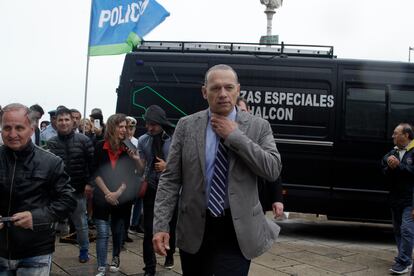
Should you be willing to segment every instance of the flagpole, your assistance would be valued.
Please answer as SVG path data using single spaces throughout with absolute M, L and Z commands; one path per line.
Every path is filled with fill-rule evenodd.
M 89 53 L 90 45 L 90 37 L 91 31 L 92 21 L 93 1 L 95 0 L 91 0 L 90 17 L 89 21 L 90 21 L 88 36 L 87 51 L 86 73 L 85 76 L 85 83 L 84 102 L 84 107 L 83 114 L 84 114 L 83 118 L 86 118 L 87 97 L 88 87 L 88 83 L 89 67 L 89 63 L 90 57 Z M 83 133 L 85 133 L 86 124 L 84 123 L 83 129 Z

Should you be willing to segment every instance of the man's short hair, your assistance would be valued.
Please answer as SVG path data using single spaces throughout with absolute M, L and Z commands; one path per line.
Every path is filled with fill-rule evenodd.
M 239 105 L 240 102 L 244 102 L 247 108 L 249 108 L 249 105 L 247 101 L 244 97 L 240 96 L 239 95 L 236 101 L 236 105 Z
M 78 110 L 74 108 L 73 108 L 69 110 L 71 111 L 69 112 L 73 113 L 77 113 L 81 114 L 82 113 Z
M 402 127 L 402 134 L 408 134 L 408 138 L 411 140 L 413 140 L 414 138 L 414 133 L 412 127 L 409 123 L 401 123 L 398 125 Z
M 63 105 L 58 105 L 60 106 L 57 106 L 56 110 L 58 110 L 62 108 L 67 108 L 67 107 Z
M 56 112 L 56 117 L 60 116 L 58 115 L 63 115 L 68 114 L 66 115 L 71 115 L 71 110 L 65 107 L 63 107 L 59 108 Z
M 42 107 L 38 104 L 35 104 L 29 107 L 31 108 L 28 108 L 32 111 L 39 112 L 41 115 L 42 116 L 44 115 L 44 111 Z
M 91 114 L 95 114 L 98 113 L 102 115 L 103 115 L 102 110 L 99 108 L 94 108 L 91 110 Z
M 205 74 L 204 85 L 207 85 L 207 83 L 209 75 L 212 71 L 219 70 L 227 70 L 232 71 L 235 77 L 236 83 L 239 83 L 238 78 L 238 76 L 234 69 L 230 66 L 225 64 L 217 64 L 208 69 L 208 70 Z
M 36 120 L 36 119 L 33 113 L 34 112 L 30 112 L 30 109 L 26 106 L 22 104 L 18 103 L 13 103 L 6 105 L 2 110 L 2 120 L 4 115 L 7 112 L 19 110 L 24 110 L 26 116 L 31 126 Z
M 56 110 L 51 110 L 49 112 L 48 110 L 48 114 L 50 115 L 50 118 L 56 117 Z

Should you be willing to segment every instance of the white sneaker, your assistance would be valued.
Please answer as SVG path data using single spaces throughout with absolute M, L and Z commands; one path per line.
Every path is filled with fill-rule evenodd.
M 98 274 L 95 275 L 98 276 L 105 276 L 105 269 L 106 271 L 105 267 L 98 267 Z
M 112 272 L 118 272 L 119 270 L 120 263 L 120 259 L 119 256 L 115 256 L 114 258 L 113 256 L 112 262 L 109 269 L 111 273 Z

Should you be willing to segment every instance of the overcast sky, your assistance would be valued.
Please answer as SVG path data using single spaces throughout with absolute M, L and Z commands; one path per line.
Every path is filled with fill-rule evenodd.
M 1 95 L 0 106 L 13 102 L 20 102 L 27 105 L 38 103 L 47 111 L 61 104 L 84 111 L 84 99 L 87 46 L 90 11 L 90 0 L 49 0 L 33 1 L 29 0 L 15 1 L 0 0 L 0 87 Z M 408 61 L 408 46 L 414 46 L 414 0 L 285 0 L 282 7 L 278 9 L 273 21 L 273 34 L 279 34 L 279 41 L 294 44 L 314 44 L 334 46 L 334 54 L 340 58 L 375 59 L 401 61 Z M 258 0 L 158 0 L 171 14 L 165 21 L 144 38 L 148 40 L 218 41 L 227 42 L 258 42 L 261 36 L 266 34 L 266 18 L 263 12 L 265 8 Z M 93 107 L 102 107 L 105 119 L 115 112 L 117 87 L 125 55 L 92 57 L 90 61 L 87 106 L 87 115 Z M 41 119 L 49 119 L 46 115 Z

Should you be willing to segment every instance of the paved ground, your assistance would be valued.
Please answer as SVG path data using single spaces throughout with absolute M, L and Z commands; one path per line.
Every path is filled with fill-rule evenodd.
M 393 240 L 391 225 L 329 221 L 311 216 L 303 216 L 297 215 L 278 223 L 283 228 L 278 242 L 268 252 L 252 261 L 249 276 L 300 275 L 312 276 L 321 275 L 374 276 L 389 275 L 388 271 L 396 252 Z M 87 264 L 81 264 L 77 261 L 78 249 L 75 245 L 56 243 L 57 246 L 53 262 L 52 275 L 96 275 L 96 258 L 95 243 L 92 243 L 90 251 L 91 259 Z M 119 273 L 108 273 L 108 275 L 143 275 L 142 246 L 142 234 L 129 234 L 135 242 L 126 244 L 126 250 L 121 253 L 121 268 Z M 157 275 L 162 276 L 181 275 L 180 264 L 178 254 L 175 259 L 176 266 L 170 271 L 162 267 L 163 258 L 158 259 Z M 110 257 L 108 252 L 108 261 Z

